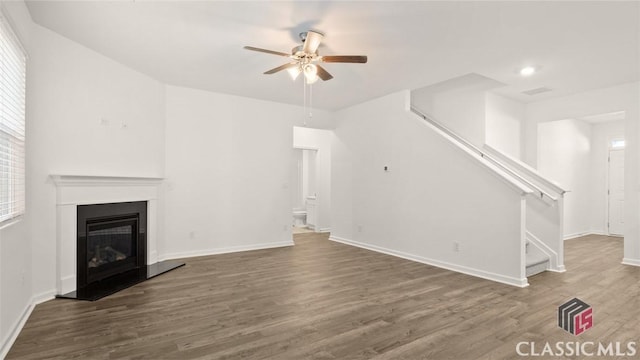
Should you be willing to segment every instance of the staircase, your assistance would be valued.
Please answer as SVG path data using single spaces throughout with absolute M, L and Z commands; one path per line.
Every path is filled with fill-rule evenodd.
M 545 271 L 565 272 L 563 249 L 563 197 L 567 190 L 562 188 L 556 183 L 539 174 L 536 169 L 530 167 L 519 160 L 510 157 L 487 145 L 480 149 L 442 124 L 428 116 L 412 105 L 410 110 L 431 125 L 468 150 L 470 154 L 475 154 L 495 167 L 496 171 L 503 176 L 513 178 L 531 190 L 526 197 L 526 210 L 525 239 L 519 240 L 524 242 L 525 250 L 525 264 L 521 264 L 527 277 L 535 275 Z

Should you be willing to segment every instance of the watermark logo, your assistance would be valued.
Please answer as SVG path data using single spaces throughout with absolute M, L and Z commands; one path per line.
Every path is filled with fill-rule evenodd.
M 583 341 L 558 341 L 554 343 L 550 342 L 521 341 L 516 344 L 516 353 L 522 357 L 576 357 L 581 358 L 594 357 L 615 357 L 619 358 L 626 357 L 637 358 L 638 350 L 637 341 L 615 341 L 605 342 Z M 573 299 L 563 304 L 558 307 L 558 326 L 564 330 L 574 335 L 579 335 L 589 329 L 593 326 L 593 309 L 589 305 L 577 298 Z
M 574 298 L 558 307 L 558 326 L 568 332 L 574 335 L 579 335 L 593 326 L 593 310 L 590 305 L 589 305 L 577 298 Z

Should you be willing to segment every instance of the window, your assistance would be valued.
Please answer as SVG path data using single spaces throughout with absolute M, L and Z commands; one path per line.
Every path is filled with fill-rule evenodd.
M 623 149 L 625 146 L 625 140 L 621 139 L 615 139 L 611 141 L 611 148 L 614 149 Z
M 10 220 L 25 213 L 25 121 L 26 55 L 21 45 L 4 15 L 0 11 L 0 222 Z

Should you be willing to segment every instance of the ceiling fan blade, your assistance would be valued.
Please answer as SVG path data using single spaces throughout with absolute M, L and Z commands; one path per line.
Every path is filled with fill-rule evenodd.
M 315 54 L 321 42 L 324 35 L 320 33 L 310 30 L 307 33 L 306 38 L 303 44 L 303 48 L 302 50 L 306 53 L 311 54 Z
M 323 80 L 324 81 L 330 80 L 334 77 L 322 67 L 318 65 L 316 65 L 317 69 L 317 76 Z
M 282 52 L 275 51 L 264 49 L 248 46 L 244 46 L 244 49 L 271 54 L 276 55 L 288 57 L 289 57 L 292 55 Z
M 283 65 L 282 65 L 272 69 L 265 72 L 263 73 L 266 74 L 273 74 L 280 71 L 293 67 L 298 66 L 298 63 L 288 63 Z
M 337 55 L 333 56 L 329 55 L 330 56 L 322 56 L 322 62 L 333 63 L 366 63 L 367 61 L 367 56 L 357 55 Z

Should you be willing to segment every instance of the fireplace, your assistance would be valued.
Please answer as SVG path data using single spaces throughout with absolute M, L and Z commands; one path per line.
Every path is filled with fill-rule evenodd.
M 147 201 L 87 205 L 77 206 L 77 289 L 82 289 L 114 276 L 144 268 L 146 264 L 146 239 Z
M 158 230 L 158 191 L 162 178 L 70 175 L 50 175 L 57 188 L 56 210 L 57 214 L 57 271 L 57 298 L 94 301 L 184 265 L 183 261 L 171 260 L 158 261 L 157 244 Z

